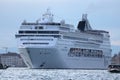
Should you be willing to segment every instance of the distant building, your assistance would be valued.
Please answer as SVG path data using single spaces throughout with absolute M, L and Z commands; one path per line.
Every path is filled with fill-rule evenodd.
M 113 64 L 120 65 L 120 51 L 119 53 L 114 55 L 111 60 L 111 64 Z
M 4 65 L 10 66 L 13 67 L 11 66 L 16 67 L 25 67 L 26 66 L 21 57 L 19 54 L 15 53 L 7 52 L 9 53 L 4 54 L 0 54 L 0 63 L 2 63 Z

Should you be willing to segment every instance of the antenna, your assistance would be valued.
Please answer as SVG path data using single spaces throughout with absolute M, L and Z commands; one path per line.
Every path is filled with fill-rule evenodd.
M 87 20 L 87 14 L 83 14 L 82 17 L 83 22 L 84 21 Z
M 49 7 L 46 12 L 42 15 L 42 22 L 47 23 L 49 23 L 53 22 L 53 15 L 50 10 Z

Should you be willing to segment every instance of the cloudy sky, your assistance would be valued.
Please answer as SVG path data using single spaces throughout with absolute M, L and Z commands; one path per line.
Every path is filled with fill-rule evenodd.
M 23 20 L 27 20 L 29 22 L 33 22 L 40 18 L 42 13 L 43 14 L 46 10 L 48 8 L 50 8 L 52 13 L 54 14 L 55 20 L 56 21 L 63 19 L 68 23 L 72 24 L 76 27 L 79 20 L 81 20 L 81 16 L 83 13 L 87 13 L 88 14 L 88 18 L 93 29 L 99 29 L 109 31 L 111 36 L 111 41 L 113 52 L 114 53 L 120 51 L 120 8 L 120 0 L 0 0 L 0 51 L 4 51 L 2 47 L 7 47 L 11 50 L 18 47 L 17 46 L 15 36 L 14 36 L 17 31 L 19 28 Z

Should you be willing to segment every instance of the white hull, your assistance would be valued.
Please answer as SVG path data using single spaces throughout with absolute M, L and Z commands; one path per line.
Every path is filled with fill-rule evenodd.
M 68 53 L 66 52 L 61 51 L 61 53 L 58 49 L 54 48 L 23 48 L 19 49 L 22 54 L 21 54 L 23 58 L 24 59 L 26 64 L 31 68 L 53 68 L 57 69 L 61 68 L 65 69 L 66 68 L 70 69 L 69 68 L 75 69 L 79 68 L 78 69 L 80 68 L 83 69 L 107 69 L 107 67 L 105 63 L 105 59 L 103 58 L 90 58 L 86 57 L 88 58 L 84 57 L 68 57 Z M 26 62 L 27 61 L 28 59 L 28 62 Z

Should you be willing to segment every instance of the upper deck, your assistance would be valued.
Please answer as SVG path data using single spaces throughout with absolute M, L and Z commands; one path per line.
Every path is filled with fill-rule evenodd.
M 109 32 L 101 30 L 93 30 L 91 27 L 87 18 L 87 16 L 85 13 L 82 17 L 82 21 L 80 21 L 78 25 L 78 29 L 76 30 L 73 25 L 69 24 L 66 24 L 64 20 L 62 20 L 59 22 L 54 22 L 54 17 L 53 19 L 54 15 L 49 11 L 51 10 L 47 10 L 42 16 L 42 18 L 38 20 L 37 21 L 32 23 L 25 21 L 23 21 L 17 34 L 16 37 L 27 36 L 25 37 L 30 36 L 53 36 L 58 38 L 58 37 L 62 35 L 63 37 L 71 39 L 78 39 L 79 41 L 79 38 L 86 38 L 82 40 L 84 40 L 88 41 L 89 39 L 95 40 L 99 41 L 98 40 L 102 42 L 103 39 L 109 40 Z

